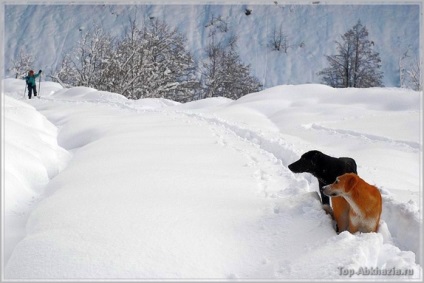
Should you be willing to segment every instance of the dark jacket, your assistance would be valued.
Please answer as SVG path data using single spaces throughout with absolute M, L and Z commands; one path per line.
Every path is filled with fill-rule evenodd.
M 26 83 L 30 86 L 34 86 L 36 85 L 36 81 L 34 80 L 42 73 L 39 73 L 35 74 L 31 76 L 27 76 L 25 77 Z

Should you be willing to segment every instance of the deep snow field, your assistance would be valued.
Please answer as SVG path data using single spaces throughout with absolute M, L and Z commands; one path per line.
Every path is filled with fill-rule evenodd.
M 4 279 L 177 279 L 244 280 L 248 279 L 393 280 L 422 280 L 422 200 L 422 184 L 421 93 L 398 88 L 337 89 L 315 84 L 278 86 L 245 96 L 235 101 L 224 98 L 213 98 L 182 104 L 162 99 L 128 100 L 120 95 L 83 87 L 64 89 L 56 83 L 41 82 L 41 99 L 24 99 L 24 80 L 4 79 L 2 83 L 3 184 Z M 383 197 L 383 210 L 379 232 L 362 234 L 336 233 L 330 217 L 322 210 L 317 192 L 318 182 L 310 174 L 293 174 L 286 166 L 313 148 L 335 157 L 348 156 L 357 160 L 359 176 L 380 189 Z

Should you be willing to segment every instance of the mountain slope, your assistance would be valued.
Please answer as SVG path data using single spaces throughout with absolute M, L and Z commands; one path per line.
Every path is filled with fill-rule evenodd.
M 129 18 L 136 18 L 139 23 L 154 18 L 164 19 L 170 26 L 177 27 L 182 34 L 186 35 L 188 47 L 198 60 L 204 56 L 204 48 L 208 41 L 210 20 L 219 16 L 228 24 L 229 31 L 237 35 L 239 39 L 239 52 L 244 63 L 251 65 L 253 74 L 267 87 L 283 84 L 316 83 L 321 82 L 316 73 L 326 66 L 325 55 L 335 54 L 335 41 L 360 20 L 368 29 L 370 39 L 374 41 L 376 50 L 381 54 L 384 76 L 383 83 L 387 86 L 399 86 L 399 71 L 398 62 L 401 55 L 410 47 L 409 55 L 416 61 L 418 57 L 419 45 L 419 21 L 420 5 L 282 5 L 269 1 L 264 4 L 216 5 L 187 4 L 147 5 L 5 5 L 5 68 L 9 68 L 11 59 L 18 55 L 21 48 L 34 54 L 35 60 L 34 69 L 43 69 L 48 73 L 55 70 L 63 57 L 77 42 L 81 34 L 98 24 L 115 36 L 120 36 L 128 28 Z M 290 48 L 287 53 L 271 51 L 267 45 L 275 29 L 279 30 L 280 26 L 289 39 Z M 253 10 L 249 16 L 244 13 L 247 8 Z

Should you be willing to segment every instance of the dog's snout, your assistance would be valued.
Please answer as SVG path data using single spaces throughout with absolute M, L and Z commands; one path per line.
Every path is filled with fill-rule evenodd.
M 299 162 L 297 161 L 295 162 L 294 162 L 288 165 L 289 170 L 293 172 L 294 173 L 301 173 L 303 172 L 302 169 L 301 167 L 300 169 Z
M 327 185 L 323 187 L 322 188 L 323 195 L 324 194 L 328 196 L 331 196 L 332 195 L 331 190 L 331 185 Z

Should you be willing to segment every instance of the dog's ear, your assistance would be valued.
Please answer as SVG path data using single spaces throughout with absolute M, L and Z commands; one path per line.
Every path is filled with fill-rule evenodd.
M 345 177 L 345 191 L 348 192 L 353 188 L 355 187 L 358 181 L 358 176 L 357 176 L 354 174 L 346 174 Z

